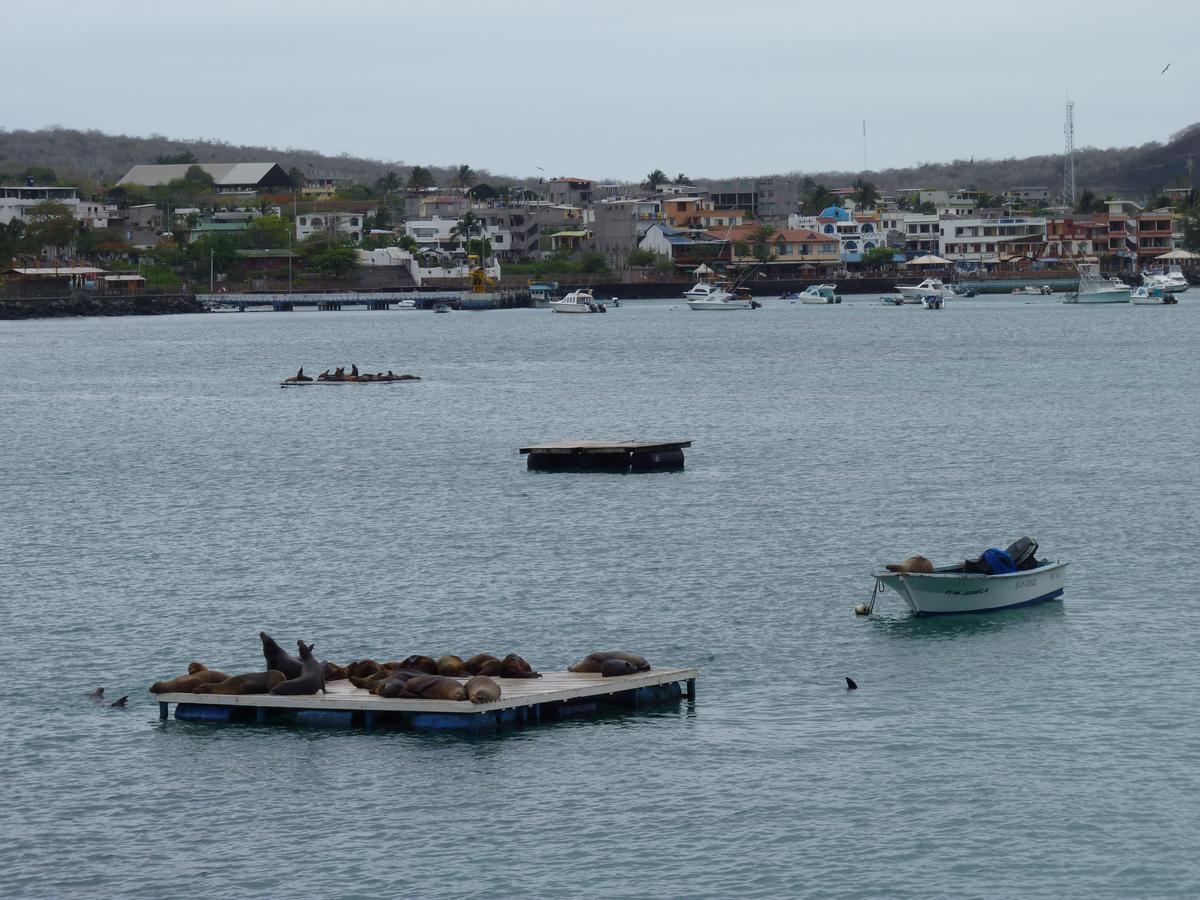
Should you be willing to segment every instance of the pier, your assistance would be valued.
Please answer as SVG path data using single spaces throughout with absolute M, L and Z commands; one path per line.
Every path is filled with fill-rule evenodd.
M 207 309 L 237 309 L 240 313 L 249 308 L 268 308 L 285 313 L 305 306 L 322 311 L 337 311 L 351 306 L 368 310 L 411 309 L 432 309 L 436 304 L 445 303 L 454 308 L 476 310 L 527 307 L 531 305 L 528 290 L 495 293 L 481 300 L 468 292 L 452 291 L 423 292 L 415 291 L 368 291 L 265 293 L 240 292 L 236 293 L 200 293 L 195 296 Z
M 683 449 L 691 446 L 691 440 L 679 441 L 570 441 L 527 446 L 519 449 L 519 453 L 527 456 L 527 468 L 533 470 L 576 470 L 657 471 L 684 468 Z
M 485 704 L 457 701 L 382 698 L 342 680 L 327 683 L 328 693 L 302 696 L 261 694 L 229 695 L 178 693 L 157 695 L 161 720 L 169 718 L 171 704 L 175 704 L 175 719 L 188 721 L 280 723 L 372 728 L 384 726 L 405 727 L 421 731 L 494 731 L 506 726 L 525 726 L 563 719 L 600 714 L 609 709 L 634 709 L 695 698 L 698 668 L 673 668 L 606 678 L 597 673 L 546 672 L 534 679 L 494 679 L 501 688 L 500 700 Z

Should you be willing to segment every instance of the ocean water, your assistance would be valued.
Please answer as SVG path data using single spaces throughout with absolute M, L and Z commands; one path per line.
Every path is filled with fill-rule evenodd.
M 15 897 L 459 896 L 824 897 L 1162 897 L 1200 894 L 1200 740 L 1194 563 L 1200 480 L 1197 388 L 1200 306 L 1190 294 L 1176 308 L 1082 307 L 1004 297 L 956 301 L 938 313 L 865 301 L 820 308 L 773 301 L 754 313 L 698 315 L 671 301 L 628 302 L 605 316 L 560 316 L 543 309 L 434 316 L 415 312 L 262 313 L 1 323 L 0 658 L 5 678 L 0 714 L 0 892 Z M 659 664 L 701 667 L 696 703 L 479 737 L 160 722 L 147 686 L 198 659 L 229 672 L 259 667 L 259 628 L 289 645 L 302 636 L 330 660 L 517 651 L 542 670 L 560 668 L 594 649 L 629 648 Z M 916 620 L 888 593 L 869 620 L 852 615 L 879 564 L 922 552 L 941 564 L 1024 535 L 1039 539 L 1043 555 L 1071 560 L 1064 600 L 1008 613 Z M 637 475 L 528 473 L 519 445 L 570 437 L 694 439 L 684 472 Z M 421 374 L 421 383 L 279 390 L 281 376 L 347 364 Z M 99 685 L 130 708 L 94 706 L 85 695 Z

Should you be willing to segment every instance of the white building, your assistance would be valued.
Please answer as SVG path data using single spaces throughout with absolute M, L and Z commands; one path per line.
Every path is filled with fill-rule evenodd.
M 7 224 L 16 218 L 27 219 L 29 209 L 43 202 L 59 203 L 68 208 L 76 219 L 92 228 L 108 228 L 110 218 L 120 218 L 117 206 L 79 198 L 77 187 L 22 186 L 0 186 L 0 224 Z
M 431 219 L 407 221 L 404 225 L 404 232 L 415 240 L 419 247 L 448 249 L 463 246 L 464 240 L 455 232 L 460 220 L 435 217 Z M 483 235 L 491 244 L 492 252 L 498 255 L 507 252 L 513 243 L 512 235 L 506 228 L 488 223 L 483 215 L 479 215 L 479 224 Z M 472 239 L 478 239 L 478 234 Z
M 953 261 L 986 264 L 1002 262 L 1011 257 L 1031 255 L 1031 249 L 1046 244 L 1046 219 L 1042 217 L 966 217 L 956 216 L 942 221 L 938 255 Z
M 295 228 L 297 241 L 301 241 L 312 235 L 324 232 L 331 233 L 350 240 L 354 244 L 360 243 L 366 229 L 366 219 L 377 212 L 377 205 L 349 206 L 347 201 L 313 202 L 314 210 L 305 210 L 310 205 L 306 202 L 298 203 L 295 214 Z
M 836 236 L 839 242 L 839 252 L 843 262 L 860 262 L 864 252 L 879 246 L 887 246 L 886 234 L 881 230 L 881 221 L 872 215 L 853 216 L 847 209 L 831 205 L 818 216 L 805 216 L 791 213 L 788 217 L 788 228 L 812 231 L 824 236 Z

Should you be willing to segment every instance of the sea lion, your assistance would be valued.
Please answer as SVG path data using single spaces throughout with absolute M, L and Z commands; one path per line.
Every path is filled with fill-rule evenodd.
M 351 377 L 355 378 L 359 378 L 359 372 L 358 368 L 356 364 L 352 364 L 351 369 Z
M 500 660 L 491 654 L 483 653 L 473 656 L 464 663 L 465 670 L 471 675 L 486 675 L 493 676 L 499 673 Z
M 578 663 L 568 667 L 568 671 L 578 673 L 595 673 L 600 672 L 604 662 L 611 659 L 623 660 L 633 665 L 636 671 L 649 671 L 651 667 L 648 661 L 643 656 L 623 651 L 597 651 L 590 654 Z
M 204 668 L 199 671 L 172 679 L 154 683 L 149 689 L 151 693 L 194 693 L 198 685 L 217 683 L 230 678 L 228 674 Z
M 469 679 L 464 686 L 467 697 L 471 702 L 477 704 L 494 702 L 501 697 L 501 687 L 488 676 L 476 676 Z
M 198 661 L 194 661 L 188 664 L 187 670 L 188 674 L 194 674 L 203 671 L 207 668 L 204 664 Z
M 398 670 L 389 673 L 387 677 L 375 683 L 370 690 L 372 694 L 388 698 L 395 698 L 400 696 L 404 683 L 416 677 L 427 677 L 426 673 L 408 670 Z
M 347 669 L 335 663 L 326 660 L 323 664 L 325 678 L 327 682 L 329 681 L 345 679 L 348 677 Z
M 126 708 L 126 705 L 129 698 L 127 694 L 109 704 L 111 708 Z
M 99 687 L 87 696 L 95 702 L 104 702 L 104 687 Z
M 401 662 L 400 668 L 405 669 L 423 672 L 427 674 L 434 675 L 438 674 L 438 666 L 437 661 L 428 656 L 416 655 L 412 655 Z
M 260 638 L 262 642 L 262 650 L 266 663 L 266 670 L 277 670 L 283 672 L 288 679 L 298 678 L 302 673 L 302 666 L 301 661 L 292 656 L 281 648 L 272 637 L 264 631 L 260 631 Z
M 316 377 L 318 381 L 324 381 L 330 379 L 330 372 L 328 368 Z
M 296 383 L 309 382 L 313 381 L 313 378 L 304 375 L 303 368 L 301 365 L 296 376 L 287 377 L 284 381 L 286 383 Z
M 443 676 L 433 675 L 419 675 L 407 680 L 401 688 L 400 698 L 461 701 L 467 700 L 467 694 L 464 685 L 455 679 Z
M 439 658 L 436 662 L 437 670 L 437 674 L 450 677 L 465 676 L 467 672 L 462 659 L 454 655 L 446 655 Z
M 853 679 L 848 676 L 844 676 L 846 683 L 846 690 L 854 690 L 858 689 L 858 685 Z
M 372 659 L 365 659 L 352 662 L 347 666 L 348 677 L 366 677 L 378 673 L 381 669 L 380 664 Z
M 220 683 L 199 685 L 193 693 L 202 694 L 234 695 L 263 694 L 269 693 L 271 689 L 285 680 L 284 674 L 278 670 L 271 670 L 263 672 L 249 672 L 233 676 Z
M 289 679 L 272 687 L 269 692 L 274 695 L 292 695 L 315 694 L 319 691 L 326 693 L 323 665 L 313 657 L 312 652 L 315 644 L 305 644 L 302 640 L 298 640 L 297 644 L 300 654 L 302 672 L 298 677 Z
M 636 674 L 639 670 L 637 666 L 625 659 L 613 657 L 615 658 L 606 659 L 600 666 L 600 673 L 604 678 Z
M 516 654 L 508 654 L 500 663 L 498 675 L 505 678 L 536 678 L 541 677 L 540 673 L 534 671 L 528 662 Z
M 919 555 L 915 555 L 906 559 L 899 564 L 886 564 L 885 568 L 890 572 L 905 573 L 932 574 L 934 569 L 932 562 L 924 556 Z

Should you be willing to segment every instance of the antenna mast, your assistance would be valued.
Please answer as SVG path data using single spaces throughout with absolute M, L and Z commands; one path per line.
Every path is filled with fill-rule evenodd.
M 862 119 L 862 126 L 863 148 L 863 170 L 865 175 L 867 168 L 867 134 L 866 119 Z
M 1074 209 L 1076 193 L 1074 161 L 1074 134 L 1073 113 L 1074 103 L 1068 99 L 1066 103 L 1066 108 L 1064 130 L 1065 139 L 1063 203 L 1070 209 Z

